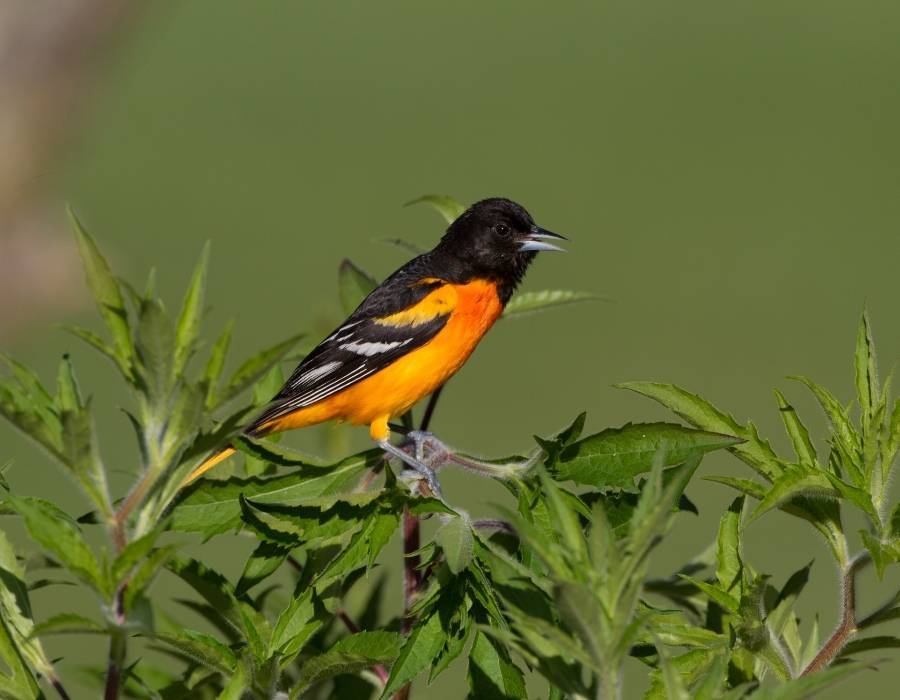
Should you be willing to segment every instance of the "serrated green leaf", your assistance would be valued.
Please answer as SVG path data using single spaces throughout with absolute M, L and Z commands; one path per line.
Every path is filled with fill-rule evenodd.
M 83 403 L 73 369 L 67 356 L 63 356 L 58 371 L 58 398 L 60 429 L 60 448 L 64 461 L 93 504 L 106 518 L 110 518 L 113 510 L 106 478 L 106 470 L 100 457 L 94 425 L 89 406 Z
M 264 541 L 259 544 L 249 556 L 236 586 L 236 594 L 241 595 L 245 593 L 251 588 L 275 573 L 291 552 L 292 548 L 272 542 Z
M 445 560 L 452 574 L 459 574 L 467 568 L 472 559 L 474 545 L 472 527 L 467 516 L 463 515 L 458 515 L 449 518 L 445 524 L 439 528 L 435 534 L 435 541 L 444 553 Z
M 765 496 L 767 492 L 767 487 L 760 483 L 750 480 L 724 476 L 711 476 L 707 477 L 703 477 L 704 480 L 729 486 L 746 495 L 748 495 L 758 500 L 762 500 Z
M 737 614 L 740 607 L 740 601 L 736 598 L 715 586 L 690 576 L 682 574 L 678 574 L 679 578 L 689 582 L 698 588 L 708 597 L 716 603 L 726 611 L 732 613 Z
M 290 693 L 293 696 L 322 681 L 340 674 L 354 673 L 377 664 L 389 663 L 395 659 L 399 653 L 403 639 L 399 634 L 382 631 L 363 631 L 349 636 L 337 642 L 327 651 L 304 661 L 297 682 Z
M 770 510 L 778 507 L 799 496 L 826 496 L 832 498 L 836 496 L 834 488 L 826 477 L 825 472 L 804 467 L 798 466 L 785 471 L 774 480 L 765 497 L 761 500 L 748 518 L 748 524 L 754 522 L 762 515 Z
M 0 359 L 8 368 L 15 379 L 24 391 L 24 399 L 37 409 L 51 410 L 53 405 L 53 398 L 43 385 L 34 370 L 6 355 L 0 354 Z
M 837 501 L 829 501 L 799 496 L 777 506 L 785 512 L 808 521 L 825 537 L 835 556 L 839 561 L 846 550 L 841 543 L 842 536 L 840 514 Z M 769 488 L 755 481 L 723 476 L 704 477 L 705 480 L 729 486 L 762 502 L 770 493 Z
M 852 466 L 859 471 L 858 463 L 860 458 L 861 440 L 849 417 L 847 410 L 834 396 L 830 391 L 806 377 L 800 376 L 793 376 L 789 378 L 803 383 L 814 395 L 833 427 L 836 441 L 851 458 L 848 467 Z
M 203 419 L 204 397 L 199 387 L 193 384 L 180 383 L 176 389 L 167 420 L 163 437 L 161 460 L 173 467 L 178 464 L 178 459 L 193 441 L 197 434 Z
M 797 599 L 809 580 L 809 574 L 813 563 L 811 560 L 807 565 L 793 573 L 780 591 L 773 608 L 766 618 L 766 623 L 772 633 L 777 636 L 781 634 L 785 625 L 793 611 Z
M 867 530 L 861 530 L 860 535 L 863 543 L 871 556 L 879 580 L 883 579 L 886 567 L 900 559 L 900 543 L 893 546 L 889 543 L 883 542 Z
M 675 693 L 675 697 L 683 697 L 684 686 L 693 684 L 699 679 L 704 677 L 716 658 L 722 655 L 715 651 L 695 649 L 667 659 L 665 667 L 651 673 L 651 684 L 644 696 L 644 700 L 667 700 L 671 699 L 670 689 Z M 716 695 L 717 700 L 722 696 Z
M 75 233 L 88 284 L 92 292 L 101 315 L 111 335 L 115 349 L 115 355 L 125 376 L 130 379 L 134 352 L 127 312 L 117 280 L 112 274 L 108 264 L 93 239 L 83 227 L 71 207 L 68 207 L 68 215 Z
M 323 624 L 318 614 L 316 594 L 312 588 L 307 589 L 294 595 L 289 603 L 280 614 L 274 626 L 270 641 L 269 650 L 270 655 L 277 652 L 287 663 L 291 660 L 300 652 L 304 645 Z
M 276 344 L 251 357 L 241 364 L 231 376 L 222 392 L 219 404 L 230 400 L 252 385 L 290 352 L 306 334 L 300 333 Z
M 172 513 L 171 528 L 177 531 L 202 533 L 206 537 L 224 532 L 239 525 L 241 518 L 241 495 L 255 504 L 273 503 L 291 505 L 337 493 L 350 488 L 364 471 L 382 458 L 381 451 L 370 451 L 349 457 L 333 465 L 297 467 L 293 473 L 283 476 L 242 479 L 234 478 L 224 481 L 203 481 L 185 491 Z
M 720 589 L 726 592 L 736 591 L 740 597 L 743 572 L 743 565 L 741 557 L 740 522 L 745 497 L 741 496 L 735 499 L 721 519 L 717 539 L 717 555 L 716 578 Z
M 654 621 L 650 623 L 653 635 L 660 641 L 667 645 L 675 646 L 700 647 L 705 649 L 718 648 L 727 646 L 729 641 L 725 635 L 694 625 Z
M 518 700 L 527 698 L 524 676 L 522 672 L 512 661 L 507 650 L 496 640 L 479 631 L 476 635 L 469 657 L 468 681 L 470 698 L 481 700 Z
M 328 544 L 334 544 L 355 529 L 391 499 L 373 491 L 359 494 L 348 494 L 344 498 L 326 497 L 308 501 L 299 505 L 260 504 L 242 500 L 242 518 L 244 523 L 262 539 L 290 548 L 298 546 L 301 542 L 307 547 L 321 547 Z
M 503 313 L 503 318 L 515 318 L 554 307 L 569 305 L 581 302 L 601 300 L 601 297 L 589 292 L 569 290 L 542 290 L 538 291 L 517 293 L 506 306 Z
M 53 616 L 35 626 L 32 632 L 32 636 L 37 637 L 55 634 L 107 634 L 111 631 L 109 627 L 84 616 L 73 613 L 62 613 Z
M 661 473 L 662 458 L 654 467 L 642 492 L 630 525 L 626 551 L 628 560 L 636 562 L 642 560 L 671 523 L 673 511 L 684 489 L 699 465 L 700 456 L 692 458 L 683 465 L 672 470 L 666 482 Z
M 868 491 L 849 484 L 840 478 L 829 472 L 823 472 L 831 485 L 841 497 L 851 502 L 861 510 L 867 514 L 873 524 L 880 525 L 880 518 Z
M 465 619 L 452 636 L 448 640 L 438 657 L 432 664 L 428 679 L 428 684 L 430 684 L 452 664 L 462 653 L 466 647 L 474 629 L 474 625 L 470 617 L 466 612 Z M 466 610 L 464 606 L 460 610 L 462 611 Z
M 267 651 L 270 634 L 268 622 L 260 613 L 253 609 L 249 601 L 236 595 L 228 582 L 222 575 L 206 566 L 196 560 L 179 557 L 173 559 L 167 563 L 168 570 L 175 574 L 194 589 L 209 605 L 214 612 L 241 634 L 257 663 L 263 663 L 267 657 Z
M 101 573 L 98 562 L 77 525 L 68 515 L 49 502 L 33 498 L 21 498 L 8 493 L 5 500 L 22 516 L 30 536 L 40 545 L 50 552 L 68 569 L 79 578 L 89 585 L 105 595 L 109 593 L 109 585 Z
M 588 561 L 587 546 L 577 512 L 572 506 L 574 501 L 580 508 L 584 507 L 582 502 L 576 498 L 566 498 L 568 492 L 556 485 L 545 473 L 541 472 L 540 477 L 541 487 L 549 517 L 553 524 L 554 532 L 569 559 L 579 565 Z
M 24 568 L 17 558 L 11 545 L 4 532 L 0 529 L 0 616 L 7 624 L 9 634 L 22 657 L 42 676 L 54 676 L 53 667 L 39 640 L 35 638 L 33 616 L 29 595 L 29 589 L 26 585 Z
M 447 633 L 442 627 L 440 616 L 436 611 L 418 622 L 414 627 L 402 648 L 397 659 L 391 669 L 390 676 L 381 696 L 382 700 L 388 698 L 401 687 L 427 668 L 438 655 L 447 640 Z
M 173 647 L 202 665 L 208 668 L 223 674 L 228 679 L 238 665 L 238 659 L 230 649 L 212 636 L 187 629 L 183 629 L 176 633 L 156 633 L 150 637 Z
M 56 404 L 59 410 L 75 412 L 80 411 L 84 406 L 79 386 L 68 354 L 64 354 L 58 367 L 57 378 L 57 391 Z
M 793 406 L 789 404 L 781 392 L 775 389 L 774 393 L 777 399 L 779 411 L 787 433 L 790 439 L 799 462 L 805 466 L 813 466 L 817 464 L 817 456 L 808 431 L 806 427 L 800 419 Z
M 205 390 L 204 405 L 209 410 L 216 406 L 218 401 L 218 391 L 220 379 L 223 371 L 234 328 L 234 319 L 230 319 L 226 324 L 221 334 L 212 347 L 203 372 L 201 383 Z
M 888 434 L 884 442 L 885 446 L 885 456 L 883 460 L 885 464 L 891 464 L 900 449 L 900 396 L 895 400 L 888 424 Z M 900 528 L 897 529 L 898 535 L 900 535 Z
M 172 370 L 174 339 L 174 331 L 171 321 L 162 302 L 156 299 L 143 299 L 139 307 L 135 343 L 138 371 L 153 409 L 158 412 L 164 412 L 170 389 L 173 383 Z
M 339 266 L 338 277 L 339 295 L 343 312 L 348 315 L 354 311 L 369 293 L 373 291 L 378 285 L 377 281 L 348 259 L 344 259 Z
M 22 365 L 1 354 L 0 360 L 8 366 L 13 373 L 14 380 L 0 374 L 0 413 L 15 427 L 45 449 L 56 459 L 65 464 L 65 457 L 62 453 L 60 420 L 52 398 L 33 373 Z
M 185 295 L 179 317 L 176 324 L 173 362 L 172 367 L 173 374 L 177 377 L 182 374 L 187 363 L 194 351 L 199 332 L 200 324 L 204 310 L 203 306 L 209 257 L 210 245 L 208 240 L 202 250 L 201 255 Z
M 328 466 L 328 461 L 314 455 L 280 445 L 269 439 L 252 438 L 240 435 L 231 440 L 233 447 L 240 452 L 263 462 L 280 466 L 291 467 Z
M 727 668 L 727 660 L 725 655 L 721 654 L 717 654 L 699 683 L 691 689 L 691 694 L 694 700 L 721 700 L 726 680 Z
M 465 210 L 465 206 L 449 195 L 427 194 L 407 202 L 404 206 L 409 206 L 420 203 L 424 203 L 429 205 L 442 216 L 447 224 L 452 224 Z
M 864 426 L 870 419 L 873 411 L 873 407 L 878 400 L 879 384 L 870 327 L 867 312 L 863 311 L 858 328 L 854 361 L 857 399 L 862 413 L 862 422 Z
M 659 665 L 660 677 L 666 693 L 667 700 L 689 700 L 690 696 L 688 692 L 681 674 L 669 657 L 668 652 L 661 644 L 656 644 L 659 660 Z
M 11 633 L 5 620 L 0 619 L 0 658 L 10 675 L 0 675 L 0 697 L 16 700 L 36 700 L 44 697 L 18 646 Z
M 248 674 L 245 663 L 239 662 L 234 669 L 234 673 L 224 686 L 222 692 L 217 696 L 216 700 L 241 700 L 246 697 L 246 691 L 251 689 L 247 678 Z
M 601 607 L 596 597 L 588 586 L 578 583 L 564 581 L 554 586 L 554 598 L 560 617 L 568 629 L 572 631 L 594 663 L 598 667 L 602 665 L 604 647 L 602 637 L 604 624 Z
M 745 441 L 740 444 L 735 444 L 728 449 L 762 475 L 771 480 L 775 478 L 781 471 L 778 459 L 768 442 L 760 438 L 755 427 L 750 423 L 743 425 L 737 423 L 734 418 L 720 411 L 707 401 L 674 385 L 648 382 L 628 382 L 617 385 L 653 399 L 672 410 L 688 422 L 702 430 L 738 437 Z
M 111 346 L 102 338 L 94 332 L 84 328 L 67 324 L 60 326 L 64 331 L 80 339 L 113 361 L 118 366 L 119 359 L 116 353 L 116 349 Z
M 578 441 L 562 450 L 555 465 L 551 467 L 554 477 L 560 480 L 568 480 L 598 488 L 634 489 L 634 477 L 651 469 L 656 454 L 663 448 L 664 467 L 682 463 L 693 456 L 736 445 L 740 440 L 731 436 L 690 429 L 671 423 L 652 423 L 648 424 L 629 424 L 617 429 L 608 429 Z
M 374 514 L 366 519 L 361 529 L 353 535 L 347 545 L 329 564 L 316 580 L 316 585 L 320 591 L 327 585 L 361 567 L 371 568 L 378 555 L 393 535 L 400 523 L 400 512 L 388 511 Z

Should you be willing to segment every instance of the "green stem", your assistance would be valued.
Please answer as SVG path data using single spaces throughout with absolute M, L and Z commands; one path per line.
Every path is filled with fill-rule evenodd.
M 116 627 L 111 634 L 109 648 L 104 700 L 118 700 L 122 685 L 122 677 L 127 651 L 127 638 L 124 626 L 125 622 L 124 607 L 124 586 L 117 591 L 114 602 Z
M 597 690 L 596 700 L 621 700 L 622 695 L 621 670 L 618 666 L 606 664 L 603 668 L 599 678 L 599 682 Z

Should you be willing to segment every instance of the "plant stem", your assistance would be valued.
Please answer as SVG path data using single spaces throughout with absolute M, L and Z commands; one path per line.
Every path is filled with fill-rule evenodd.
M 404 585 L 404 613 L 403 632 L 408 633 L 412 627 L 414 621 L 408 613 L 420 588 L 421 580 L 419 569 L 420 559 L 419 555 L 412 555 L 421 547 L 420 527 L 419 518 L 411 513 L 408 509 L 404 509 L 403 516 Z
M 115 517 L 116 523 L 118 528 L 124 528 L 126 522 L 130 514 L 134 509 L 143 499 L 156 477 L 156 475 L 151 473 L 151 470 L 147 470 L 131 490 L 116 512 Z
M 620 680 L 621 668 L 608 664 L 603 666 L 597 690 L 597 700 L 620 700 L 621 696 L 621 684 Z
M 813 659 L 801 673 L 800 676 L 807 676 L 827 668 L 856 634 L 858 630 L 856 619 L 856 597 L 855 593 L 856 575 L 871 559 L 868 553 L 864 551 L 856 555 L 845 568 L 842 575 L 841 612 L 841 618 L 837 627 Z
M 409 633 L 415 621 L 409 613 L 416 596 L 421 588 L 422 578 L 419 571 L 420 557 L 412 554 L 420 548 L 421 544 L 420 522 L 418 517 L 410 513 L 408 509 L 404 509 L 403 516 L 404 587 L 404 617 L 402 630 L 405 635 Z M 424 432 L 428 430 L 443 388 L 439 387 L 430 397 L 418 429 Z M 407 683 L 394 694 L 394 700 L 408 700 L 411 692 L 411 683 Z
M 104 700 L 118 700 L 122 684 L 122 675 L 127 653 L 127 637 L 124 627 L 126 620 L 124 605 L 124 597 L 127 581 L 120 584 L 115 593 L 113 599 L 114 620 L 116 627 L 112 632 L 110 638 Z M 127 543 L 127 537 L 124 526 L 124 520 L 119 520 L 117 515 L 113 537 L 116 554 L 120 553 Z
M 110 641 L 104 700 L 118 700 L 122 682 L 121 676 L 127 652 L 127 639 L 124 630 L 120 627 L 112 632 Z M 117 622 L 119 616 L 117 612 Z
M 71 700 L 70 697 L 62 683 L 58 678 L 54 677 L 49 679 L 52 686 L 56 691 L 62 700 Z

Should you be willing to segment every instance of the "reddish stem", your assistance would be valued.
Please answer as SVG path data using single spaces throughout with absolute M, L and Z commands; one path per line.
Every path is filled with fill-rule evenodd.
M 813 659 L 801 673 L 800 676 L 807 676 L 827 668 L 856 634 L 858 630 L 856 619 L 856 609 L 855 578 L 858 571 L 870 561 L 869 553 L 865 552 L 853 559 L 847 566 L 842 575 L 841 618 L 837 627 Z
M 404 615 L 403 632 L 407 633 L 411 630 L 414 620 L 408 613 L 412 606 L 414 600 L 420 589 L 422 578 L 419 570 L 420 556 L 412 554 L 421 547 L 419 518 L 411 513 L 408 509 L 404 509 L 403 518 L 404 579 Z
M 404 609 L 403 634 L 409 634 L 415 622 L 414 618 L 409 612 L 421 588 L 423 580 L 420 570 L 420 557 L 412 554 L 421 548 L 420 519 L 404 508 L 403 519 L 404 580 Z M 428 431 L 439 398 L 444 387 L 440 387 L 430 397 L 419 427 L 420 431 Z M 393 696 L 394 700 L 408 700 L 411 692 L 411 682 L 401 687 Z

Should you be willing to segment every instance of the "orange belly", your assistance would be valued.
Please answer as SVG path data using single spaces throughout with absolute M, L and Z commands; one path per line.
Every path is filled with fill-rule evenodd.
M 359 425 L 368 423 L 373 439 L 382 440 L 389 435 L 387 424 L 390 419 L 407 411 L 412 405 L 444 384 L 466 361 L 484 335 L 503 312 L 494 285 L 481 279 L 464 285 L 449 285 L 436 292 L 452 310 L 446 325 L 431 341 L 400 358 L 382 370 L 331 397 L 280 418 L 265 426 L 268 431 L 274 432 L 303 427 L 329 420 L 343 420 Z M 453 299 L 446 298 L 449 293 L 455 294 Z

